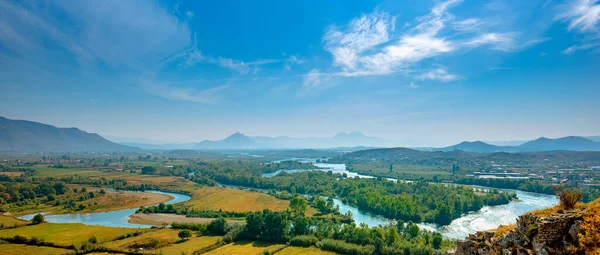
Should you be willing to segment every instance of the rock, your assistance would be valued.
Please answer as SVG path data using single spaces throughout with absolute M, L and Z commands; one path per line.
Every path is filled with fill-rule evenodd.
M 468 240 L 464 240 L 466 241 L 459 241 L 457 245 L 456 254 L 457 255 L 466 255 L 477 254 L 476 251 L 476 244 L 474 241 Z
M 578 240 L 578 235 L 580 231 L 580 225 L 582 222 L 582 220 L 576 220 L 572 226 L 570 227 L 568 232 L 571 238 L 574 242 L 577 242 Z

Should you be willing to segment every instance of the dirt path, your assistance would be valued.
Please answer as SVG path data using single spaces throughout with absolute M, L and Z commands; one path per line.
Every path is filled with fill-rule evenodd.
M 158 214 L 146 214 L 138 213 L 130 216 L 129 223 L 139 224 L 158 225 L 169 225 L 174 222 L 195 223 L 209 223 L 216 218 L 188 218 L 184 215 L 168 214 L 156 213 Z M 239 223 L 243 223 L 246 221 L 240 220 L 227 220 L 229 224 Z

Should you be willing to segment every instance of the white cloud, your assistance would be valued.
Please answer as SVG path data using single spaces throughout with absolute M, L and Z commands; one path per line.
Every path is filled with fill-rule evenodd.
M 427 80 L 435 80 L 445 82 L 456 80 L 459 78 L 457 75 L 451 74 L 444 68 L 437 68 L 422 74 L 417 77 L 418 79 Z
M 578 45 L 574 45 L 562 51 L 565 54 L 570 55 L 577 51 L 596 48 L 600 46 L 600 5 L 597 0 L 577 0 L 565 5 L 560 6 L 561 13 L 556 16 L 556 18 L 568 22 L 568 31 L 574 31 L 585 36 Z
M 597 0 L 577 0 L 565 5 L 560 8 L 564 11 L 558 15 L 557 18 L 567 21 L 569 23 L 568 28 L 570 30 L 575 30 L 580 33 L 593 33 L 597 34 L 600 30 L 599 26 L 600 20 L 600 5 Z
M 592 49 L 593 48 L 600 47 L 600 43 L 590 43 L 588 44 L 576 45 L 568 47 L 568 48 L 562 51 L 562 53 L 567 55 L 571 55 L 577 51 L 582 50 Z
M 159 84 L 152 83 L 148 84 L 144 84 L 143 86 L 149 94 L 155 95 L 166 99 L 186 101 L 207 104 L 212 104 L 218 102 L 218 93 L 227 88 L 227 85 L 219 86 L 207 89 L 201 90 L 197 90 L 190 88 L 186 88 L 174 87 L 164 84 Z
M 413 82 L 409 82 L 411 83 L 407 86 L 410 88 L 419 88 L 419 85 L 418 85 Z
M 377 11 L 352 20 L 345 28 L 332 27 L 324 34 L 325 49 L 331 53 L 334 67 L 340 67 L 340 71 L 331 73 L 332 76 L 356 76 L 385 75 L 408 70 L 412 66 L 422 61 L 440 56 L 448 55 L 461 49 L 469 49 L 482 46 L 489 45 L 491 49 L 501 51 L 516 51 L 546 40 L 530 40 L 521 42 L 517 32 L 508 31 L 504 32 L 494 32 L 490 30 L 494 24 L 479 18 L 456 19 L 449 11 L 451 7 L 461 2 L 461 0 L 450 0 L 436 3 L 428 14 L 416 18 L 414 23 L 407 22 L 400 33 L 395 33 L 395 18 L 388 13 Z M 452 80 L 451 75 L 444 78 L 436 80 Z
M 465 42 L 464 44 L 471 47 L 476 47 L 484 45 L 491 45 L 494 49 L 502 51 L 511 51 L 515 49 L 516 45 L 515 34 L 511 33 L 486 33 Z
M 305 75 L 304 80 L 304 87 L 314 88 L 315 87 L 319 87 L 321 84 L 321 75 L 322 75 L 318 69 L 312 69 L 309 73 Z

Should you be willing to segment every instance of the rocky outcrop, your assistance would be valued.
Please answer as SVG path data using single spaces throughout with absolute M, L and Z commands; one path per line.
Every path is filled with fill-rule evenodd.
M 500 231 L 488 231 L 478 232 L 469 236 L 464 240 L 458 242 L 455 254 L 458 255 L 528 255 L 532 254 L 541 255 L 564 254 L 585 254 L 578 249 L 578 235 L 580 231 L 580 225 L 583 220 L 581 212 L 568 212 L 566 213 L 544 215 L 526 214 L 519 217 L 517 221 L 517 225 L 510 231 L 503 233 Z

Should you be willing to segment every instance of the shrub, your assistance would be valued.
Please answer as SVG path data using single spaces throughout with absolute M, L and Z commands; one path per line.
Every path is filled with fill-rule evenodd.
M 225 219 L 221 217 L 218 218 L 209 223 L 208 228 L 209 232 L 214 233 L 212 234 L 222 235 L 226 233 L 227 231 L 227 224 Z
M 243 234 L 244 234 L 245 226 L 241 224 L 234 224 L 230 226 L 228 231 L 223 237 L 223 241 L 227 243 L 230 243 L 234 241 L 240 240 Z
M 40 214 L 36 214 L 33 218 L 32 220 L 32 224 L 40 224 L 44 222 L 44 216 Z
M 317 247 L 323 250 L 337 252 L 345 254 L 356 255 L 366 255 L 373 254 L 375 250 L 375 247 L 371 245 L 362 246 L 360 245 L 352 244 L 337 240 L 329 239 L 325 239 L 320 241 L 316 245 Z
M 97 239 L 96 237 L 92 235 L 92 236 L 89 237 L 88 242 L 93 243 L 91 244 L 95 244 L 97 243 Z
M 178 234 L 179 237 L 183 240 L 189 239 L 192 236 L 192 232 L 190 230 L 184 229 L 185 230 L 180 230 Z
M 565 210 L 573 209 L 577 202 L 582 198 L 582 194 L 579 190 L 575 189 L 564 189 L 558 191 L 557 194 L 559 198 L 560 204 Z
M 290 245 L 294 246 L 307 247 L 315 245 L 319 240 L 317 237 L 313 236 L 303 235 L 299 235 L 301 236 L 296 236 L 291 239 L 290 241 Z

